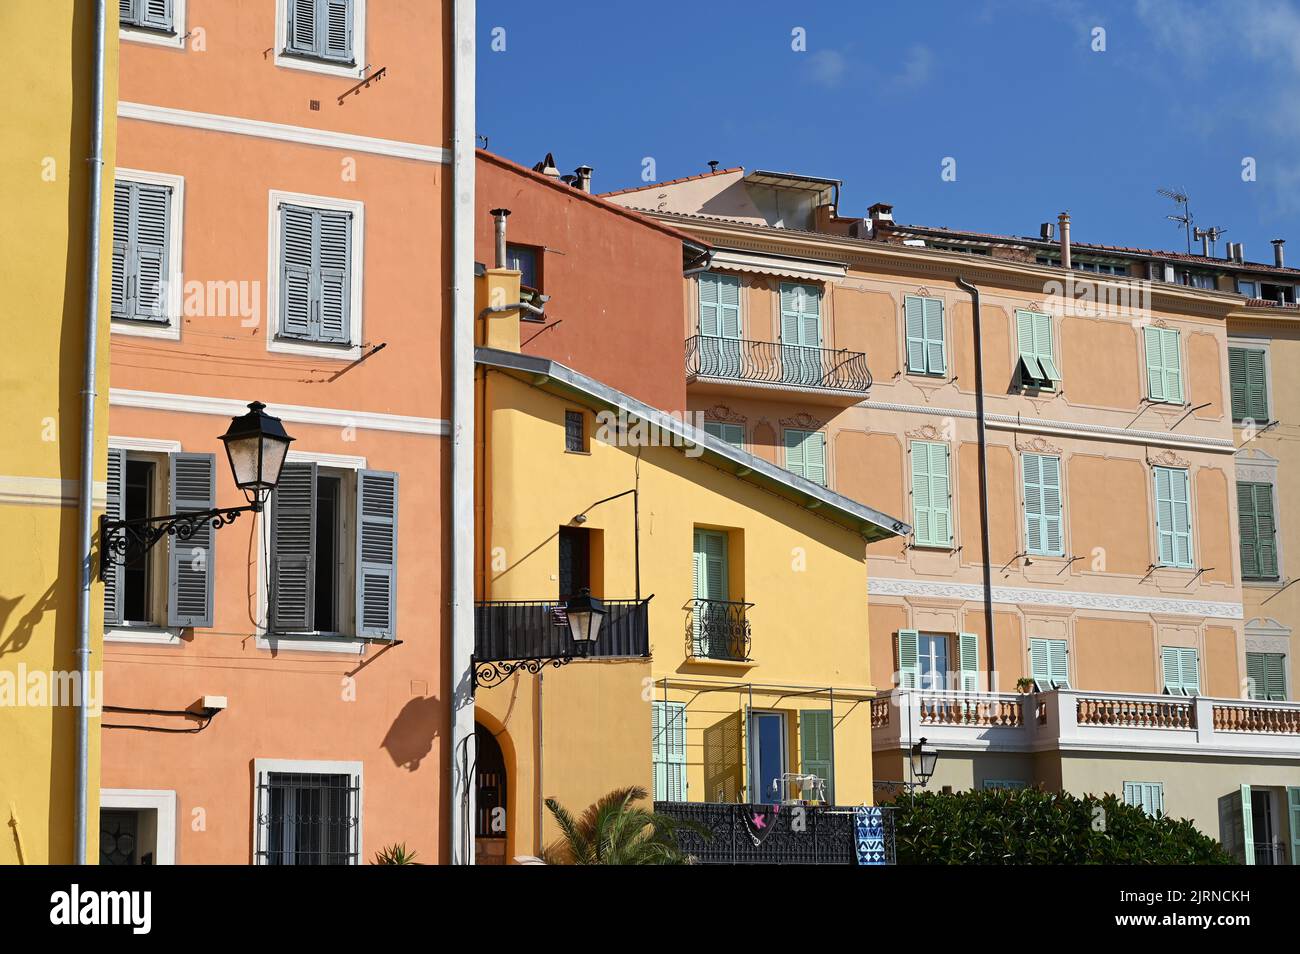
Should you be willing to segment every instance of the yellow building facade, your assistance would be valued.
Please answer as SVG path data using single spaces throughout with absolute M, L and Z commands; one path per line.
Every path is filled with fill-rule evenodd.
M 528 633 L 538 617 L 554 628 L 568 591 L 586 585 L 608 608 L 598 657 L 511 675 L 477 691 L 480 861 L 535 854 L 557 835 L 540 802 L 549 795 L 576 811 L 610 790 L 634 784 L 654 792 L 655 801 L 867 804 L 872 800 L 871 696 L 875 693 L 867 642 L 865 543 L 907 530 L 901 523 L 761 461 L 692 426 L 552 360 L 518 353 L 518 312 L 508 310 L 484 316 L 477 359 L 479 421 L 477 578 L 479 658 Z M 490 269 L 480 280 L 479 309 L 518 301 L 518 272 Z M 481 784 L 486 767 L 505 776 L 504 794 Z M 493 808 L 499 837 L 492 844 Z
M 0 27 L 9 42 L 18 87 L 7 103 L 0 145 L 0 195 L 8 212 L 0 249 L 0 279 L 11 307 L 6 316 L 6 345 L 0 361 L 0 539 L 5 541 L 0 563 L 0 807 L 6 825 L 0 843 L 0 864 L 72 863 L 76 857 L 74 830 L 78 707 L 77 610 L 79 579 L 78 505 L 83 371 L 85 362 L 87 238 L 89 216 L 95 57 L 94 5 L 66 0 L 13 0 L 0 7 Z M 96 398 L 94 507 L 102 511 L 108 404 L 107 358 L 117 58 L 117 4 L 108 4 L 105 63 L 103 165 L 100 172 L 103 202 L 100 244 L 98 383 Z M 97 578 L 92 593 L 87 858 L 96 859 L 101 684 L 102 594 Z

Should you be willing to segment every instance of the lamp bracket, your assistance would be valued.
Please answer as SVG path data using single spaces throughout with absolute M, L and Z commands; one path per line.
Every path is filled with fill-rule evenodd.
M 214 529 L 233 523 L 243 512 L 258 512 L 264 508 L 260 502 L 240 507 L 230 507 L 124 520 L 109 520 L 105 514 L 100 519 L 100 566 L 101 578 L 110 565 L 125 566 L 137 561 L 163 538 L 171 536 L 183 541 L 189 539 L 206 524 Z
M 531 674 L 537 674 L 547 667 L 559 668 L 580 657 L 574 653 L 554 656 L 536 657 L 513 660 L 482 660 L 475 658 L 471 661 L 474 688 L 488 688 L 499 684 L 516 672 L 525 672 Z

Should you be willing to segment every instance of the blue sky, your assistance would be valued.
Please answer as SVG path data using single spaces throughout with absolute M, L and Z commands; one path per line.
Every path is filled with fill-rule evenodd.
M 1183 233 L 1164 217 L 1176 209 L 1156 188 L 1175 185 L 1188 192 L 1197 224 L 1228 229 L 1224 240 L 1244 242 L 1249 260 L 1271 260 L 1270 238 L 1292 238 L 1291 260 L 1300 262 L 1300 230 L 1290 228 L 1300 214 L 1300 2 L 1285 0 L 1086 2 L 1079 0 L 931 0 L 628 2 L 479 0 L 478 130 L 493 151 L 529 165 L 553 151 L 563 173 L 589 163 L 598 192 L 637 185 L 645 157 L 653 158 L 657 180 L 707 171 L 707 162 L 842 178 L 841 212 L 860 216 L 875 200 L 893 203 L 898 221 L 1027 235 L 1068 207 L 1077 241 L 1184 249 Z M 956 181 L 942 181 L 940 167 L 947 156 L 955 160 Z M 794 29 L 805 30 L 806 51 L 792 50 Z M 1253 160 L 1255 181 L 1243 181 L 1243 160 Z M 1097 27 L 1104 29 L 1104 51 L 1095 51 Z

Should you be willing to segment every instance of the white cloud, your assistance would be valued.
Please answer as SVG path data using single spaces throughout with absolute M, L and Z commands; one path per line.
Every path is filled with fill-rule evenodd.
M 809 55 L 809 71 L 812 81 L 827 88 L 835 88 L 840 86 L 848 70 L 848 60 L 840 51 L 830 49 L 816 51 Z
M 900 89 L 915 89 L 927 84 L 933 74 L 934 54 L 927 46 L 913 45 L 906 52 L 901 71 L 891 78 L 890 85 Z

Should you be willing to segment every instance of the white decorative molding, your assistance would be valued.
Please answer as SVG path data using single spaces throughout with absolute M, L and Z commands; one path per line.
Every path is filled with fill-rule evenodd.
M 435 146 L 269 122 L 258 120 L 122 101 L 118 105 L 118 118 L 143 121 L 321 147 L 427 162 L 450 164 L 451 150 Z
M 175 865 L 177 861 L 176 853 L 177 841 L 177 793 L 173 790 L 117 789 L 100 788 L 99 809 L 150 811 L 156 812 L 155 819 L 156 824 L 153 865 Z
M 1236 446 L 1231 440 L 1191 435 L 1174 435 L 1164 432 L 1128 429 L 1114 426 L 1067 422 L 1021 415 L 985 414 L 986 424 L 990 429 L 1026 433 L 1040 433 L 1044 435 L 1090 439 L 1101 437 L 1127 443 L 1161 446 L 1204 452 L 1235 453 Z M 855 406 L 862 408 L 975 420 L 977 415 L 973 410 L 957 409 L 866 400 Z
M 1176 454 L 1170 449 L 1166 449 L 1158 454 L 1148 456 L 1147 464 L 1167 467 L 1188 469 L 1191 465 L 1191 461 Z
M 450 431 L 448 420 L 333 408 L 270 404 L 267 411 L 287 422 L 439 436 L 447 436 Z M 246 403 L 235 399 L 111 388 L 110 393 L 110 406 L 127 407 L 231 417 L 248 412 Z
M 1061 456 L 1063 452 L 1062 448 L 1052 444 L 1041 436 L 1036 436 L 1022 443 L 1016 435 L 1015 439 L 1016 449 L 1022 453 L 1040 454 Z
M 1242 620 L 1244 614 L 1240 603 L 1133 596 L 1072 591 L 993 586 L 993 602 L 1006 604 L 1065 607 L 1077 609 L 1150 614 L 1156 613 L 1202 618 Z M 983 599 L 983 587 L 979 584 L 952 583 L 918 580 L 882 578 L 873 576 L 868 579 L 868 592 L 870 596 L 935 597 L 979 601 Z

